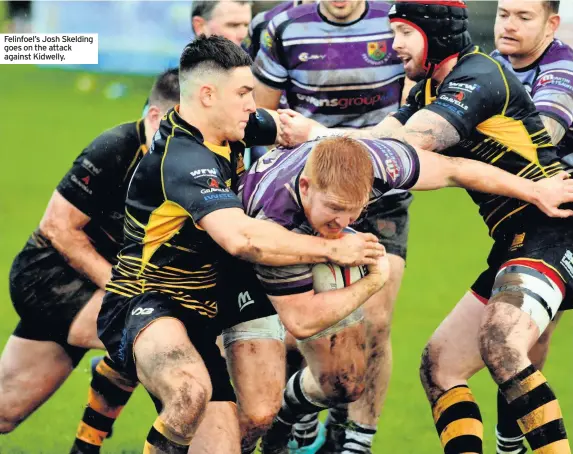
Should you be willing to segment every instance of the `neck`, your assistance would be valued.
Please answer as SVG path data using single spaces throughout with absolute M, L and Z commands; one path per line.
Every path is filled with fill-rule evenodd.
M 549 45 L 553 42 L 554 36 L 550 35 L 540 42 L 533 50 L 526 54 L 517 56 L 517 55 L 510 56 L 508 57 L 511 64 L 514 69 L 520 69 L 528 66 L 535 62 L 545 51 Z
M 329 13 L 322 2 L 319 3 L 319 9 L 322 15 L 327 18 L 330 22 L 343 24 L 346 23 L 350 23 L 355 21 L 360 18 L 366 9 L 366 1 L 362 1 L 360 6 L 355 10 L 347 17 L 343 19 L 340 19 L 335 17 Z
M 205 115 L 205 109 L 200 108 L 199 106 L 185 105 L 181 104 L 179 108 L 179 115 L 183 120 L 196 128 L 200 131 L 205 141 L 217 145 L 223 145 L 226 141 L 222 135 L 220 130 L 213 126 L 214 122 L 210 121 L 207 115 Z
M 449 57 L 448 59 L 444 60 L 440 66 L 435 69 L 432 75 L 432 79 L 439 84 L 443 82 L 443 81 L 451 71 L 458 61 L 458 57 L 453 58 Z
M 146 147 L 149 149 L 151 146 L 152 141 L 154 136 L 156 132 L 153 128 L 150 121 L 147 116 L 144 119 L 145 135 Z

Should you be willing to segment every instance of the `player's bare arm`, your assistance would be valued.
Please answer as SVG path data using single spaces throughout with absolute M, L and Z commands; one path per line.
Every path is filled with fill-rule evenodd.
M 573 215 L 573 210 L 559 209 L 561 204 L 573 201 L 573 181 L 566 172 L 562 172 L 551 178 L 543 179 L 535 182 L 509 173 L 496 167 L 477 161 L 461 158 L 449 157 L 418 149 L 418 155 L 420 162 L 420 174 L 417 182 L 412 189 L 417 190 L 429 190 L 453 186 L 481 192 L 500 195 L 519 199 L 533 204 L 550 217 L 568 217 Z
M 441 116 L 426 109 L 422 109 L 414 114 L 403 127 L 393 130 L 387 129 L 383 130 L 390 135 L 384 136 L 401 140 L 424 150 L 433 151 L 441 151 L 457 144 L 460 140 L 460 136 L 455 127 Z M 399 121 L 394 119 L 397 123 Z
M 379 244 L 375 236 L 370 234 L 345 235 L 341 239 L 330 240 L 291 232 L 275 223 L 248 217 L 241 209 L 235 208 L 219 209 L 207 215 L 199 221 L 200 227 L 208 232 L 211 237 L 224 249 L 232 255 L 248 261 L 273 266 L 282 266 L 303 263 L 321 263 L 329 261 L 345 266 L 351 266 L 360 264 L 373 265 L 385 252 L 383 246 Z
M 111 264 L 97 252 L 82 228 L 89 222 L 90 218 L 79 210 L 64 198 L 59 192 L 55 191 L 52 196 L 45 213 L 40 223 L 40 229 L 43 235 L 47 237 L 53 245 L 74 269 L 85 275 L 103 290 L 111 275 Z
M 373 295 L 383 287 L 389 276 L 389 263 L 386 254 L 374 265 L 368 266 L 369 274 L 347 287 L 327 292 L 317 293 L 313 291 L 297 294 L 282 296 L 276 296 L 268 295 L 286 329 L 297 339 L 306 339 L 332 326 L 345 318 L 361 306 Z

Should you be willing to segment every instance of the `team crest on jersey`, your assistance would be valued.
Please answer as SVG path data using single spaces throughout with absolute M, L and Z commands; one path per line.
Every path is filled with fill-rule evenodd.
M 242 46 L 247 49 L 248 49 L 251 47 L 252 43 L 251 37 L 247 35 L 242 42 Z
M 390 58 L 389 46 L 388 41 L 383 41 L 367 42 L 367 53 L 363 55 L 364 60 L 369 63 L 375 65 L 380 65 L 386 63 Z
M 263 47 L 267 49 L 269 49 L 272 47 L 273 43 L 272 37 L 271 37 L 269 32 L 267 31 L 269 30 L 264 30 L 262 35 L 261 42 Z

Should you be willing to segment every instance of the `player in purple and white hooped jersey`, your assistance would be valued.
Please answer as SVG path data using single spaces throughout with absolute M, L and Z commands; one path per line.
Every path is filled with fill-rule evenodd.
M 506 68 L 513 72 L 529 92 L 545 126 L 563 159 L 573 161 L 573 131 L 571 127 L 573 120 L 573 48 L 555 38 L 555 33 L 560 25 L 559 2 L 542 0 L 525 2 L 517 0 L 499 0 L 495 26 L 495 39 L 496 49 L 491 55 Z M 527 450 L 524 444 L 524 437 L 520 428 L 514 418 L 510 416 L 508 405 L 504 398 L 498 392 L 497 454 L 524 454 Z M 535 366 L 539 369 L 543 367 L 549 346 L 550 339 L 559 317 L 555 318 L 530 352 L 529 356 Z
M 317 4 L 308 4 L 289 9 L 273 17 L 265 31 L 261 34 L 260 47 L 253 69 L 258 82 L 255 88 L 256 104 L 269 109 L 277 109 L 281 93 L 285 93 L 289 107 L 327 127 L 366 128 L 373 126 L 399 107 L 404 81 L 404 71 L 401 63 L 392 47 L 392 35 L 388 18 L 389 2 L 358 0 L 324 0 Z M 386 393 L 392 368 L 390 333 L 392 310 L 402 279 L 405 267 L 409 226 L 408 208 L 412 201 L 412 195 L 406 191 L 396 190 L 385 195 L 384 211 L 380 217 L 377 232 L 390 257 L 392 264 L 391 278 L 378 300 L 368 303 L 364 308 L 370 329 L 367 343 L 377 361 L 370 361 L 367 372 L 369 395 L 377 404 L 373 405 L 365 399 L 351 405 L 349 418 L 339 411 L 336 417 L 340 422 L 376 427 Z
M 294 232 L 327 235 L 337 234 L 350 223 L 360 232 L 371 233 L 385 193 L 393 189 L 429 190 L 449 186 L 460 186 L 479 191 L 528 199 L 539 189 L 544 195 L 540 207 L 558 206 L 562 200 L 564 186 L 571 187 L 573 183 L 554 178 L 535 183 L 476 161 L 443 156 L 420 150 L 394 139 L 351 140 L 342 136 L 305 143 L 294 149 L 277 148 L 260 158 L 240 182 L 239 195 L 249 216 L 274 222 Z M 286 267 L 255 266 L 256 274 L 285 327 L 295 336 L 309 366 L 290 378 L 284 391 L 280 371 L 284 370 L 285 355 L 280 353 L 283 341 L 281 331 L 276 329 L 277 319 L 273 316 L 242 323 L 223 332 L 230 370 L 239 400 L 240 419 L 252 422 L 247 432 L 243 429 L 243 454 L 254 452 L 258 436 L 264 433 L 274 413 L 279 411 L 263 443 L 263 453 L 268 454 L 285 453 L 294 423 L 322 409 L 354 401 L 361 397 L 368 350 L 362 341 L 368 327 L 354 311 L 360 302 L 346 296 L 338 298 L 347 288 L 317 295 L 313 292 L 311 265 L 299 265 Z M 365 213 L 358 218 L 353 209 L 358 208 L 352 187 L 358 177 L 353 164 L 346 164 L 334 154 L 349 147 L 351 153 L 358 154 L 357 145 L 366 148 L 374 167 L 374 182 Z M 369 454 L 375 428 L 362 425 L 345 429 L 341 448 Z M 319 177 L 329 162 L 335 159 L 338 179 Z M 316 316 L 325 313 L 331 317 L 325 326 L 319 324 L 326 321 Z M 300 447 L 291 445 L 291 452 L 317 452 L 308 450 L 296 451 Z M 319 161 L 321 170 L 313 170 L 313 164 Z M 320 160 L 310 158 L 313 154 L 322 153 Z M 322 178 L 331 184 L 317 184 Z M 327 311 L 321 310 L 321 304 L 329 306 Z M 334 348 L 340 341 L 344 348 Z

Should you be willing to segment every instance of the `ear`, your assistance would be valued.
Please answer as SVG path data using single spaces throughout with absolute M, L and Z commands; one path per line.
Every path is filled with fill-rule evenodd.
M 555 34 L 560 25 L 560 16 L 557 14 L 553 14 L 549 17 L 548 22 L 549 29 L 551 34 Z
M 162 112 L 160 108 L 154 105 L 150 105 L 147 112 L 146 117 L 147 118 L 149 123 L 152 127 L 154 131 L 158 129 L 160 121 L 164 113 Z
M 194 16 L 192 19 L 191 23 L 193 31 L 194 32 L 196 36 L 198 36 L 202 34 L 208 34 L 206 28 L 207 30 L 207 25 L 206 20 L 202 17 L 198 16 Z
M 302 174 L 299 180 L 299 188 L 301 195 L 301 196 L 308 197 L 310 188 L 310 179 L 307 177 L 303 175 Z
M 216 100 L 216 90 L 215 86 L 209 84 L 205 84 L 200 87 L 199 92 L 199 99 L 204 106 L 209 107 L 213 106 Z

